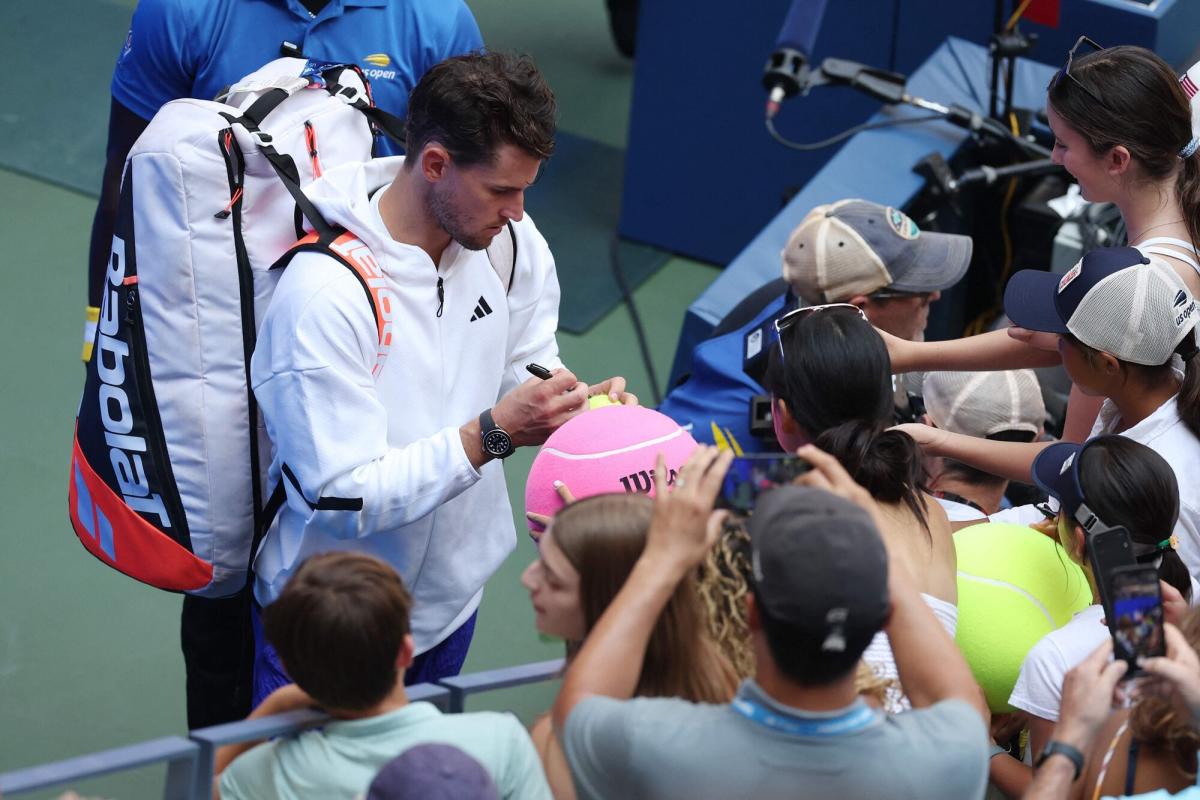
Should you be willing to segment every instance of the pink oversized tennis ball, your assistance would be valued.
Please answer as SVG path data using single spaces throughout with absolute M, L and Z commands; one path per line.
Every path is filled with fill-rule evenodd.
M 564 506 L 553 485 L 555 479 L 564 482 L 576 499 L 604 493 L 635 492 L 654 494 L 653 473 L 658 453 L 664 453 L 669 482 L 698 445 L 691 435 L 670 418 L 652 409 L 638 406 L 613 405 L 596 408 L 572 418 L 548 438 L 535 458 L 527 479 L 525 499 L 527 511 L 552 516 Z M 530 530 L 541 530 L 541 526 L 529 521 Z

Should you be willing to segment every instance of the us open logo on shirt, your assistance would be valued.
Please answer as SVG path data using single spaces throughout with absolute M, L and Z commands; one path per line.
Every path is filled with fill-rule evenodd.
M 127 36 L 117 61 L 121 61 L 132 51 L 132 38 L 133 30 L 132 27 L 127 31 Z
M 1064 274 L 1058 286 L 1057 292 L 1062 293 L 1068 285 L 1078 277 L 1081 274 L 1082 264 L 1078 263 L 1067 272 Z
M 374 80 L 383 79 L 395 79 L 397 72 L 393 69 L 385 69 L 391 66 L 392 62 L 390 56 L 384 53 L 374 53 L 363 57 L 364 64 L 363 69 L 364 74 L 370 79 Z

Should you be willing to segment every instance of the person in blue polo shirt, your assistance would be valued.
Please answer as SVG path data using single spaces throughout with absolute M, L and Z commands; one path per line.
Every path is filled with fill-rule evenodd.
M 358 64 L 368 77 L 376 105 L 402 118 L 406 113 L 408 95 L 426 70 L 448 57 L 483 48 L 478 25 L 462 0 L 140 0 L 118 57 L 111 86 L 112 97 L 105 171 L 92 231 L 89 261 L 88 315 L 84 333 L 84 361 L 88 361 L 111 243 L 124 161 L 132 145 L 162 104 L 181 97 L 212 98 L 224 88 L 282 54 L 281 45 L 291 43 L 293 53 L 320 60 Z M 230 598 L 214 600 L 184 596 L 181 635 L 187 678 L 187 704 L 189 729 L 241 719 L 249 712 L 252 661 L 247 592 Z M 397 154 L 397 145 L 381 138 L 376 145 L 380 155 Z

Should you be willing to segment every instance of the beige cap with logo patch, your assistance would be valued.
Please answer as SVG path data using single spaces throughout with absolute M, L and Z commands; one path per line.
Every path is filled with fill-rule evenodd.
M 971 239 L 966 236 L 921 231 L 913 221 L 899 210 L 862 200 L 850 199 L 813 208 L 792 233 L 782 253 L 783 276 L 806 303 L 842 302 L 858 295 L 869 295 L 882 289 L 917 294 L 948 289 L 960 280 L 969 266 L 972 249 Z

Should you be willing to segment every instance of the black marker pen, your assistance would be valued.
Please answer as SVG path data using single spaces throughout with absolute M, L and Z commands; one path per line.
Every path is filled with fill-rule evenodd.
M 552 377 L 552 373 L 544 367 L 535 363 L 526 364 L 526 370 L 533 376 L 543 380 L 548 380 Z

